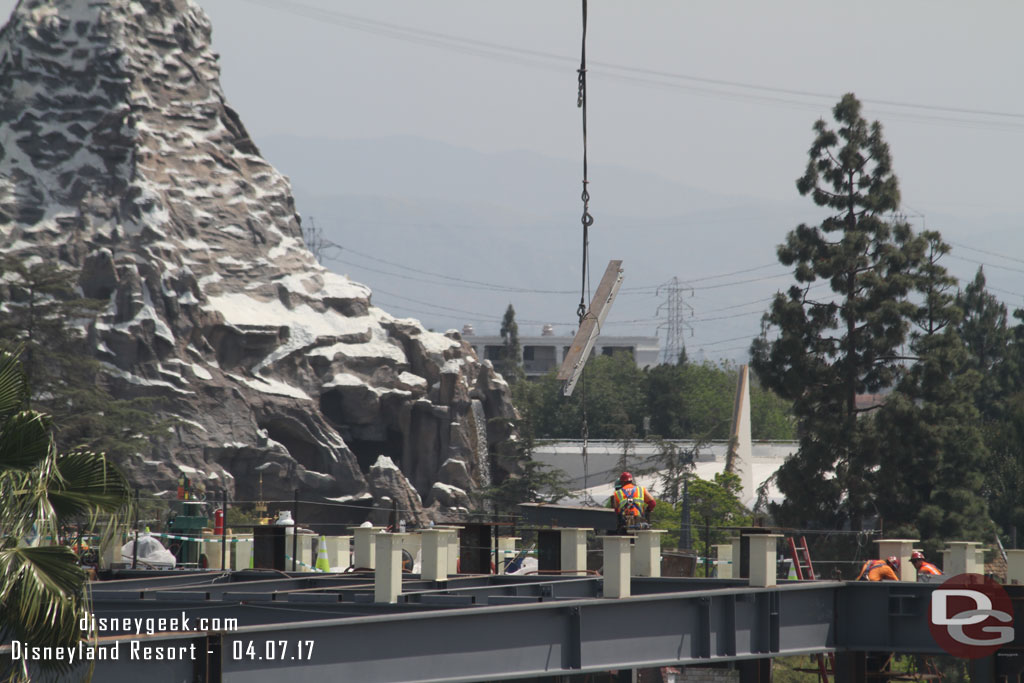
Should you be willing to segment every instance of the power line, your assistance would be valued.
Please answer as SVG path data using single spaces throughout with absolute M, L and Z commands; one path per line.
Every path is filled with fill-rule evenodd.
M 516 64 L 561 72 L 572 60 L 571 56 L 468 38 L 381 21 L 307 5 L 289 0 L 245 0 L 280 11 L 351 29 L 433 47 Z M 590 64 L 609 70 L 603 76 L 634 83 L 673 88 L 715 97 L 806 108 L 820 109 L 821 101 L 810 102 L 795 98 L 837 101 L 840 95 L 656 70 L 597 61 Z M 907 109 L 914 111 L 988 118 L 955 118 L 906 112 L 886 112 L 890 116 L 922 122 L 1012 130 L 1024 129 L 1024 113 L 916 103 L 893 100 L 864 98 L 864 104 Z M 739 92 L 721 89 L 730 88 Z
M 957 248 L 963 249 L 1000 258 L 1018 263 L 1024 264 L 1024 259 L 1017 258 L 1003 254 L 957 243 L 952 241 L 946 240 L 948 244 Z

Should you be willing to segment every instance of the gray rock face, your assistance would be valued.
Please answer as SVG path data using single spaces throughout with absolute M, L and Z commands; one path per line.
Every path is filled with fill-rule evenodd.
M 349 502 L 347 519 L 366 517 L 369 500 L 390 499 L 408 507 L 408 519 L 444 518 L 450 506 L 466 502 L 455 494 L 423 510 L 435 482 L 443 479 L 463 489 L 485 485 L 494 446 L 508 436 L 505 425 L 514 416 L 506 383 L 453 332 L 437 335 L 410 319 L 397 319 L 373 305 L 371 289 L 320 267 L 303 245 L 300 225 L 288 181 L 264 160 L 220 89 L 217 57 L 210 47 L 211 23 L 192 0 L 21 0 L 0 37 L 0 250 L 29 262 L 39 258 L 80 272 L 82 293 L 109 302 L 89 332 L 106 381 L 118 397 L 159 397 L 164 414 L 179 418 L 173 434 L 123 466 L 138 484 L 156 490 L 174 490 L 179 472 L 193 473 L 238 499 L 255 499 L 260 473 L 267 499 L 289 499 L 297 487 L 303 497 Z M 459 459 L 465 472 L 443 467 L 452 456 Z M 384 455 L 396 468 L 372 468 Z

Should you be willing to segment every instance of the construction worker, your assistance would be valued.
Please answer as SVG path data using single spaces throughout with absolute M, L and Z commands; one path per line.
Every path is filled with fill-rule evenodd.
M 612 498 L 613 506 L 619 520 L 619 532 L 632 528 L 638 528 L 641 524 L 641 519 L 650 522 L 650 514 L 656 505 L 656 501 L 645 488 L 636 484 L 630 472 L 626 471 L 621 473 L 618 484 Z
M 918 581 L 931 581 L 933 576 L 941 576 L 942 572 L 933 564 L 926 561 L 923 552 L 919 551 L 913 551 L 910 560 L 917 572 Z
M 885 560 L 870 560 L 865 562 L 856 580 L 877 581 L 883 581 L 888 580 L 899 581 L 898 573 L 900 564 L 898 558 L 894 556 L 890 556 Z

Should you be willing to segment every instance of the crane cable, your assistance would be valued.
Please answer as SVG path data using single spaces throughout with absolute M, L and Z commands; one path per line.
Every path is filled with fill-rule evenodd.
M 586 65 L 587 0 L 582 0 L 582 31 L 581 60 L 578 72 L 578 82 L 577 105 L 582 111 L 583 169 L 583 187 L 581 198 L 583 205 L 583 213 L 581 219 L 583 230 L 581 287 L 581 296 L 577 311 L 578 320 L 581 327 L 587 314 L 586 297 L 588 286 L 589 264 L 589 227 L 595 222 L 589 211 L 589 203 L 587 149 Z M 581 401 L 582 421 L 581 430 L 583 466 L 584 470 L 583 489 L 587 492 L 588 484 L 588 428 L 586 402 L 586 366 L 581 375 Z M 589 499 L 589 492 L 585 494 Z

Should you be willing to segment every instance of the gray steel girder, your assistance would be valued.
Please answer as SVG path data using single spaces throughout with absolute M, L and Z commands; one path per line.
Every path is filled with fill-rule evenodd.
M 926 654 L 942 653 L 928 632 L 928 603 L 935 584 L 830 582 L 790 582 L 766 589 L 730 585 L 708 590 L 703 583 L 667 579 L 633 580 L 635 592 L 660 591 L 619 600 L 594 597 L 555 599 L 519 604 L 479 605 L 486 589 L 473 580 L 452 587 L 451 595 L 463 593 L 478 599 L 478 605 L 464 608 L 433 608 L 415 601 L 388 606 L 350 603 L 307 604 L 278 596 L 266 605 L 233 603 L 226 597 L 204 601 L 151 599 L 121 602 L 122 609 L 156 612 L 172 608 L 211 615 L 239 614 L 240 630 L 220 634 L 219 649 L 206 650 L 205 634 L 161 637 L 156 640 L 198 644 L 201 661 L 194 663 L 195 670 L 219 672 L 208 681 L 319 683 L 326 679 L 369 683 L 453 683 L 563 675 L 674 664 L 695 664 L 830 651 L 879 651 Z M 100 663 L 95 681 L 122 678 L 134 663 Z M 507 597 L 510 581 L 494 579 L 490 595 Z M 148 683 L 180 679 L 164 678 L 159 667 L 146 676 Z M 1020 587 L 1006 586 L 1019 605 Z M 103 611 L 117 612 L 114 602 L 103 605 Z M 579 580 L 557 581 L 568 589 Z M 307 641 L 312 641 L 311 657 L 305 657 Z

